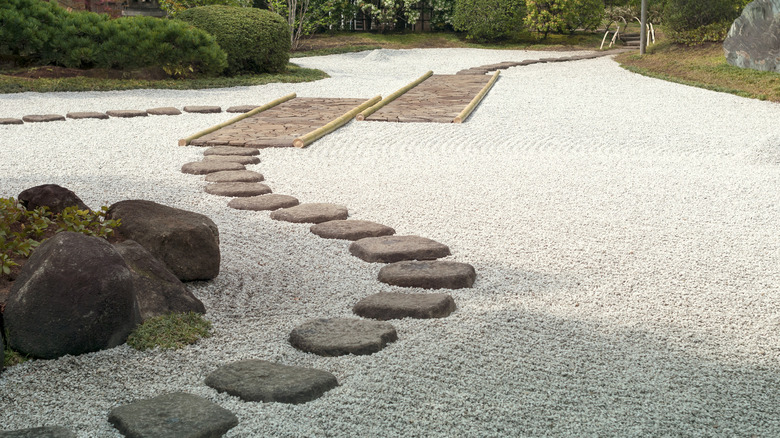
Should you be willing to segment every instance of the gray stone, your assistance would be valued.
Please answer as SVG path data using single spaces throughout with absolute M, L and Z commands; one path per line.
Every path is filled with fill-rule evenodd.
M 442 318 L 451 314 L 456 308 L 454 300 L 450 295 L 437 293 L 431 294 L 413 294 L 391 293 L 382 292 L 367 297 L 358 302 L 353 308 L 353 312 L 359 316 L 381 320 L 400 319 L 408 317 L 417 319 Z
M 138 401 L 112 409 L 109 414 L 108 421 L 125 436 L 133 438 L 207 438 L 220 437 L 239 423 L 236 415 L 214 403 L 195 395 L 184 393 L 171 393 L 148 399 Z
M 182 114 L 181 111 L 174 107 L 160 107 L 156 108 L 152 108 L 145 111 L 150 115 L 178 115 Z
M 0 431 L 0 438 L 76 438 L 76 435 L 67 428 L 60 426 L 47 426 L 45 427 L 40 427 L 7 431 Z
M 200 106 L 194 105 L 196 106 L 186 106 L 183 108 L 185 112 L 194 113 L 222 113 L 221 107 L 217 106 Z
M 430 289 L 438 289 L 442 288 L 451 289 L 468 288 L 472 286 L 476 278 L 476 273 L 474 267 L 468 264 L 450 261 L 436 261 L 402 261 L 389 264 L 381 268 L 378 275 L 378 280 L 387 284 L 404 287 L 416 287 Z
M 207 174 L 205 178 L 205 182 L 259 182 L 264 180 L 263 175 L 255 171 L 243 170 L 238 170 L 234 171 L 221 171 Z
M 110 110 L 105 113 L 112 117 L 124 118 L 143 117 L 149 116 L 147 112 L 142 110 Z
M 320 223 L 335 220 L 342 220 L 348 218 L 348 211 L 346 207 L 342 205 L 325 203 L 307 203 L 288 208 L 281 209 L 273 212 L 270 216 L 272 219 L 289 222 L 298 223 Z
M 239 105 L 237 106 L 233 106 L 229 107 L 226 111 L 230 113 L 245 113 L 250 111 L 260 106 L 261 105 Z
M 243 165 L 254 164 L 260 163 L 260 158 L 256 156 L 230 155 L 207 155 L 204 157 L 204 161 L 213 161 L 232 162 L 239 163 Z
M 212 161 L 200 161 L 194 162 L 185 163 L 182 167 L 180 172 L 188 174 L 202 175 L 216 172 L 236 170 L 245 170 L 245 166 L 239 163 L 232 162 Z
M 66 121 L 65 117 L 55 114 L 48 114 L 44 115 L 27 115 L 23 116 L 22 121 L 30 123 L 46 122 L 59 121 Z
M 313 233 L 324 238 L 334 239 L 357 240 L 368 237 L 376 237 L 396 234 L 393 228 L 373 222 L 360 220 L 334 220 L 313 225 L 309 230 Z
M 0 352 L 4 352 L 5 350 L 4 337 L 4 333 L 0 332 Z M 4 325 L 2 315 L 2 313 L 0 313 L 0 329 L 5 326 Z M 4 368 L 4 360 L 0 362 L 0 373 L 1 375 Z
M 89 208 L 73 191 L 55 184 L 47 184 L 29 188 L 21 192 L 18 196 L 19 202 L 28 210 L 33 210 L 42 207 L 47 207 L 53 214 L 58 214 L 68 207 L 76 207 L 81 210 L 89 210 Z
M 350 354 L 359 355 L 366 355 L 381 351 L 387 344 L 397 340 L 397 333 L 394 327 L 389 323 L 349 318 L 334 318 L 330 319 L 313 319 L 292 330 L 289 337 L 289 342 L 297 349 L 323 356 L 338 356 Z
M 449 247 L 433 240 L 417 236 L 384 236 L 382 237 L 372 237 L 361 239 L 352 243 L 349 248 L 351 254 L 367 262 L 373 262 L 390 263 L 407 260 L 432 260 L 450 255 Z
M 780 0 L 754 0 L 743 9 L 741 16 L 734 21 L 723 44 L 725 55 L 728 63 L 735 66 L 764 71 L 771 71 L 780 73 Z
M 0 118 L 0 125 L 19 125 L 24 124 L 24 121 L 20 119 L 12 118 Z
M 204 156 L 213 155 L 231 155 L 250 156 L 259 155 L 259 150 L 255 148 L 240 147 L 222 146 L 218 146 L 209 148 L 204 151 Z
M 109 116 L 107 114 L 99 112 L 70 112 L 66 114 L 66 118 L 75 119 L 109 119 Z
M 331 389 L 335 388 L 338 384 L 336 377 L 328 372 L 310 368 L 283 365 L 261 360 L 245 360 L 226 365 L 219 368 L 207 376 L 205 384 L 220 392 L 224 392 L 250 402 L 274 402 L 298 404 L 307 402 L 318 398 Z
M 219 196 L 236 197 L 246 197 L 262 195 L 271 193 L 271 188 L 262 183 L 254 182 L 226 182 L 222 183 L 218 183 L 208 184 L 205 188 L 205 192 L 211 194 Z
M 233 199 L 229 201 L 228 206 L 235 209 L 244 210 L 263 211 L 276 210 L 282 208 L 287 208 L 295 206 L 299 204 L 299 201 L 295 198 L 289 195 L 273 194 L 267 194 L 266 195 L 238 198 Z

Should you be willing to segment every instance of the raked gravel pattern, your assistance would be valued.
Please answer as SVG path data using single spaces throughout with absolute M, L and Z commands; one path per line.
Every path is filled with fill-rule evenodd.
M 451 246 L 451 260 L 473 264 L 479 276 L 473 288 L 450 291 L 459 308 L 444 320 L 394 320 L 400 339 L 374 355 L 327 358 L 299 352 L 286 342 L 290 330 L 312 317 L 351 317 L 351 306 L 375 292 L 426 292 L 389 286 L 375 280 L 381 264 L 368 264 L 348 254 L 348 241 L 320 239 L 307 226 L 270 220 L 268 213 L 227 209 L 225 198 L 204 194 L 204 177 L 181 174 L 181 164 L 201 159 L 202 149 L 176 146 L 177 140 L 226 119 L 223 113 L 0 126 L 0 196 L 14 196 L 29 186 L 52 182 L 69 187 L 92 207 L 132 198 L 147 199 L 206 214 L 220 226 L 222 273 L 212 282 L 190 283 L 190 289 L 206 304 L 215 335 L 181 351 L 137 352 L 126 346 L 83 356 L 31 362 L 11 368 L 0 377 L 0 425 L 5 429 L 61 424 L 83 437 L 119 436 L 106 420 L 110 408 L 166 392 L 187 391 L 207 398 L 236 413 L 241 423 L 226 436 L 754 436 L 780 436 L 780 106 L 647 78 L 623 70 L 610 58 L 509 68 L 467 122 L 461 125 L 354 122 L 305 149 L 264 149 L 252 170 L 261 171 L 274 192 L 292 195 L 304 202 L 330 202 L 348 205 L 352 218 L 392 225 L 400 235 L 418 234 Z M 0 117 L 160 106 L 261 104 L 291 92 L 313 97 L 369 97 L 388 94 L 429 70 L 444 74 L 479 65 L 570 54 L 460 49 L 383 50 L 293 60 L 299 65 L 324 69 L 333 77 L 318 82 L 196 91 L 132 91 L 101 93 L 27 93 L 0 96 Z M 203 379 L 222 364 L 245 359 L 258 359 L 331 371 L 341 384 L 320 399 L 301 405 L 247 403 L 204 386 Z

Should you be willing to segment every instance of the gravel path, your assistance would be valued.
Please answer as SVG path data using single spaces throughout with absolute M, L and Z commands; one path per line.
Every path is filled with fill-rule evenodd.
M 275 192 L 296 196 L 303 202 L 334 202 L 349 206 L 353 218 L 387 223 L 401 234 L 418 234 L 450 245 L 454 260 L 473 264 L 479 276 L 474 288 L 452 292 L 459 309 L 445 320 L 395 320 L 399 340 L 372 356 L 325 358 L 299 352 L 285 342 L 291 329 L 310 318 L 350 316 L 353 303 L 378 291 L 402 291 L 374 280 L 380 267 L 348 255 L 348 242 L 319 239 L 304 226 L 273 221 L 264 213 L 228 209 L 226 199 L 203 193 L 204 178 L 179 173 L 180 165 L 200 158 L 201 149 L 175 146 L 178 139 L 226 119 L 225 113 L 0 126 L 0 196 L 14 196 L 29 186 L 53 182 L 72 189 L 93 207 L 130 198 L 142 198 L 204 213 L 220 226 L 223 259 L 221 275 L 212 282 L 191 284 L 191 290 L 206 304 L 215 335 L 179 352 L 137 352 L 125 346 L 94 354 L 26 363 L 6 371 L 0 379 L 0 424 L 3 430 L 59 423 L 86 437 L 119 436 L 106 420 L 111 407 L 175 390 L 204 396 L 237 414 L 241 422 L 227 436 L 780 436 L 780 190 L 780 106 L 646 78 L 621 69 L 611 58 L 509 68 L 473 115 L 463 125 L 354 122 L 306 149 L 261 150 L 262 164 L 247 167 L 262 172 Z M 293 91 L 304 97 L 367 97 L 389 93 L 429 70 L 444 74 L 483 64 L 566 55 L 561 53 L 453 49 L 383 50 L 294 60 L 300 65 L 325 69 L 333 78 L 307 84 L 282 84 L 221 90 L 0 95 L 0 116 L 209 104 L 224 106 L 263 103 Z M 204 386 L 203 378 L 221 364 L 253 357 L 333 372 L 341 386 L 304 405 L 245 403 Z

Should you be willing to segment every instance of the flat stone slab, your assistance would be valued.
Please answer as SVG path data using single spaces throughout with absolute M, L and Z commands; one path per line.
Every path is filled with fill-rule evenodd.
M 143 117 L 149 116 L 145 110 L 110 110 L 105 113 L 112 117 L 124 118 Z
M 109 116 L 107 114 L 99 112 L 70 112 L 66 114 L 66 118 L 75 119 L 109 119 Z
M 389 264 L 381 268 L 378 275 L 378 280 L 387 284 L 404 287 L 417 287 L 429 289 L 451 289 L 468 288 L 472 286 L 476 278 L 475 269 L 469 264 L 450 261 L 403 261 Z
M 220 146 L 212 147 L 207 149 L 203 152 L 205 156 L 214 155 L 231 155 L 250 156 L 259 155 L 259 150 L 255 148 L 242 147 Z
M 311 232 L 323 238 L 334 239 L 357 240 L 369 237 L 375 237 L 391 235 L 395 234 L 395 230 L 390 227 L 370 221 L 356 220 L 334 220 L 313 225 L 310 229 Z
M 219 437 L 238 424 L 238 419 L 235 414 L 201 397 L 185 393 L 172 393 L 159 396 L 151 399 L 143 400 L 115 408 L 110 411 L 108 421 L 125 436 L 136 438 L 156 437 L 185 438 L 202 438 Z
M 20 125 L 24 123 L 25 122 L 21 119 L 11 118 L 0 118 L 0 125 Z
M 237 106 L 232 106 L 227 109 L 226 112 L 231 113 L 245 113 L 250 111 L 260 106 L 261 105 L 239 105 Z
M 349 248 L 351 254 L 367 262 L 373 262 L 390 263 L 407 260 L 432 260 L 450 255 L 449 247 L 436 241 L 418 236 L 384 236 L 382 237 L 372 237 L 361 239 L 352 243 Z
M 259 157 L 255 156 L 229 155 L 207 155 L 204 157 L 204 161 L 213 161 L 234 162 L 239 163 L 244 165 L 253 164 L 257 164 L 261 161 Z
M 338 356 L 350 354 L 361 355 L 367 355 L 380 351 L 389 343 L 397 340 L 397 332 L 390 323 L 350 318 L 333 318 L 331 319 L 313 319 L 292 330 L 289 337 L 289 343 L 299 350 L 323 356 Z
M 342 205 L 326 203 L 308 203 L 298 205 L 294 207 L 286 208 L 275 211 L 270 215 L 271 219 L 296 223 L 320 223 L 335 220 L 342 220 L 348 218 L 348 209 Z
M 58 426 L 48 426 L 44 427 L 40 427 L 23 429 L 8 431 L 0 431 L 0 438 L 76 438 L 76 434 L 64 427 Z
M 410 294 L 381 292 L 362 299 L 353 308 L 353 312 L 359 316 L 381 320 L 400 319 L 408 317 L 418 319 L 440 318 L 447 317 L 457 308 L 451 295 L 437 293 L 429 294 Z
M 147 109 L 146 112 L 150 115 L 181 115 L 182 113 L 180 110 L 174 107 L 160 107 L 156 108 Z
M 181 173 L 203 175 L 221 171 L 242 170 L 246 170 L 243 164 L 233 162 L 211 161 L 200 161 L 196 162 L 192 162 L 184 164 L 181 169 Z
M 241 210 L 266 211 L 292 207 L 298 205 L 299 203 L 298 199 L 288 195 L 276 194 L 267 194 L 265 195 L 248 197 L 236 198 L 228 202 L 228 207 Z
M 26 115 L 22 117 L 23 122 L 34 123 L 46 122 L 59 121 L 64 121 L 66 120 L 64 116 L 55 114 L 47 114 L 45 115 Z
M 217 106 L 200 106 L 194 105 L 196 106 L 186 106 L 183 108 L 185 112 L 194 113 L 222 113 L 221 107 Z
M 262 195 L 271 193 L 271 188 L 264 184 L 256 182 L 222 182 L 210 184 L 205 187 L 205 192 L 214 195 L 232 197 L 246 197 Z
M 207 376 L 204 383 L 220 392 L 224 392 L 250 402 L 275 402 L 297 404 L 304 403 L 319 398 L 326 392 L 338 386 L 337 378 L 332 374 L 325 371 L 309 368 L 282 365 L 262 360 L 244 360 L 226 365 L 219 368 Z
M 237 170 L 233 171 L 221 171 L 207 174 L 205 178 L 206 182 L 259 182 L 264 180 L 263 175 L 257 172 L 246 170 Z

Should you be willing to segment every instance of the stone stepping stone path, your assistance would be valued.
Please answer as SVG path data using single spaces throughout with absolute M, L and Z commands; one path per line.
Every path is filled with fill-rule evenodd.
M 416 287 L 428 289 L 449 289 L 470 288 L 474 284 L 476 277 L 475 269 L 469 264 L 450 261 L 402 261 L 389 264 L 381 268 L 378 275 L 378 281 L 388 284 L 403 287 Z
M 175 107 L 159 107 L 157 108 L 147 109 L 146 112 L 150 115 L 180 115 L 183 113 Z
M 205 180 L 207 182 L 212 182 L 216 183 L 221 182 L 259 182 L 264 180 L 263 175 L 257 172 L 248 170 L 237 170 L 233 171 L 222 171 L 210 173 L 206 175 Z
M 295 404 L 300 404 L 319 398 L 326 392 L 338 386 L 337 378 L 332 374 L 325 371 L 309 368 L 282 365 L 262 360 L 245 360 L 224 365 L 208 375 L 205 381 L 206 385 L 215 389 L 219 392 L 225 392 L 249 402 L 275 402 Z
M 299 204 L 299 200 L 289 195 L 275 194 L 268 194 L 264 195 L 248 197 L 236 198 L 228 202 L 228 207 L 240 210 L 264 211 L 277 210 L 283 208 L 287 208 L 295 206 Z
M 235 155 L 242 156 L 252 156 L 259 155 L 259 150 L 255 148 L 222 146 L 207 148 L 204 152 L 204 156 L 218 155 L 219 156 Z
M 76 435 L 67 428 L 59 426 L 48 426 L 44 427 L 40 427 L 23 429 L 8 431 L 0 431 L 0 438 L 76 438 Z
M 256 164 L 260 163 L 260 159 L 256 156 L 230 155 L 208 155 L 204 157 L 204 161 L 213 161 L 234 162 L 239 163 L 245 165 Z
M 20 125 L 25 123 L 22 119 L 10 118 L 0 118 L 0 125 Z
M 124 118 L 145 117 L 149 114 L 144 110 L 110 110 L 105 113 L 111 117 Z
M 316 224 L 310 227 L 311 232 L 323 238 L 332 239 L 357 240 L 369 237 L 375 237 L 391 235 L 395 234 L 395 230 L 390 227 L 370 221 L 358 220 L 334 220 Z
M 199 113 L 203 114 L 214 113 L 221 113 L 222 111 L 221 107 L 217 106 L 194 106 L 186 106 L 182 109 L 186 112 L 191 113 Z
M 397 332 L 390 323 L 350 318 L 332 318 L 330 319 L 316 319 L 308 321 L 292 330 L 289 337 L 290 344 L 301 351 L 312 353 L 322 356 L 340 356 L 349 354 L 360 355 L 367 355 L 375 353 L 381 350 L 388 344 L 397 340 Z
M 22 118 L 23 122 L 34 123 L 48 122 L 59 121 L 65 121 L 66 119 L 65 117 L 60 115 L 54 114 L 48 114 L 44 115 L 27 115 Z
M 229 197 L 252 197 L 272 193 L 270 187 L 262 183 L 256 182 L 222 182 L 209 184 L 204 188 L 205 192 L 213 195 Z
M 108 421 L 125 436 L 137 438 L 166 437 L 219 437 L 238 424 L 238 419 L 235 414 L 201 397 L 186 393 L 171 393 L 145 400 L 138 401 L 112 409 L 109 414 Z
M 353 308 L 353 312 L 359 316 L 381 320 L 400 319 L 408 317 L 418 319 L 441 318 L 449 316 L 456 308 L 455 302 L 450 295 L 437 293 L 427 294 L 412 294 L 380 292 L 360 300 Z
M 418 236 L 385 236 L 381 237 L 372 237 L 361 239 L 352 243 L 349 248 L 351 254 L 367 262 L 392 263 L 407 260 L 432 260 L 451 255 L 449 247 L 433 240 Z
M 320 223 L 335 220 L 342 220 L 348 218 L 348 209 L 342 205 L 326 203 L 305 203 L 293 207 L 277 210 L 270 214 L 271 219 L 295 223 Z
M 107 114 L 99 112 L 70 112 L 66 114 L 66 118 L 73 119 L 109 119 L 109 116 Z
M 181 172 L 187 174 L 203 175 L 223 171 L 247 170 L 243 167 L 245 166 L 239 163 L 216 161 L 201 161 L 197 162 L 192 162 L 184 164 L 181 169 Z
M 232 106 L 227 109 L 226 112 L 231 113 L 245 113 L 250 111 L 262 105 L 239 105 L 237 106 Z

